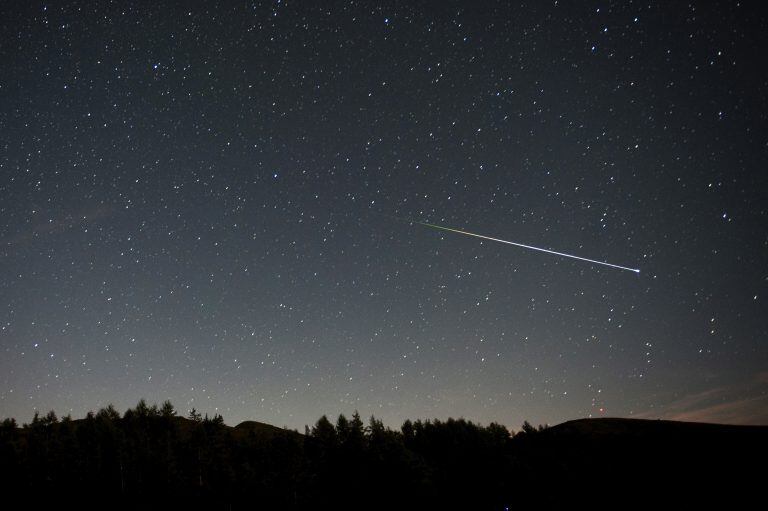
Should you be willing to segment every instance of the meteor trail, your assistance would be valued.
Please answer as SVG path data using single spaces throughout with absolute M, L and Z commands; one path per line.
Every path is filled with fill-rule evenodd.
M 639 274 L 641 270 L 595 260 L 537 247 L 491 237 L 437 225 L 421 222 L 414 222 L 420 225 L 441 230 L 452 232 L 475 237 L 507 244 L 560 256 L 566 257 L 592 263 L 627 271 L 631 271 Z

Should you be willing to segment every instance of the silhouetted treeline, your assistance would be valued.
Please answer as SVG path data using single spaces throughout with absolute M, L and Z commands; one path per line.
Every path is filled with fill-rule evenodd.
M 373 417 L 364 422 L 356 412 L 350 419 L 341 414 L 334 422 L 323 416 L 302 434 L 256 422 L 245 422 L 233 428 L 225 425 L 221 416 L 203 417 L 193 409 L 186 418 L 178 417 L 171 402 L 149 407 L 143 400 L 121 416 L 111 405 L 80 420 L 60 419 L 52 412 L 20 427 L 10 418 L 0 425 L 0 480 L 5 501 L 17 495 L 32 508 L 64 505 L 76 508 L 179 509 L 508 509 L 533 504 L 549 507 L 569 507 L 575 503 L 601 504 L 600 499 L 636 492 L 632 502 L 653 502 L 657 491 L 680 503 L 710 502 L 721 493 L 738 487 L 740 497 L 748 494 L 758 475 L 746 466 L 752 458 L 765 462 L 767 428 L 746 428 L 651 421 L 595 420 L 575 421 L 548 429 L 527 424 L 515 435 L 499 424 L 481 426 L 463 419 L 405 422 L 398 431 L 386 427 Z M 688 494 L 685 484 L 697 480 L 697 486 Z

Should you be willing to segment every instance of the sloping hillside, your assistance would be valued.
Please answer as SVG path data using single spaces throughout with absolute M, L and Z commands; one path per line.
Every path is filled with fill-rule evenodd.
M 525 482 L 541 493 L 544 500 L 554 505 L 564 505 L 569 502 L 589 502 L 609 498 L 619 498 L 638 505 L 654 506 L 663 503 L 687 506 L 710 504 L 714 501 L 746 502 L 748 495 L 757 495 L 764 479 L 764 470 L 760 468 L 768 457 L 768 426 L 740 426 L 664 421 L 607 418 L 569 421 L 536 433 L 516 437 L 513 441 Z M 547 474 L 541 480 L 536 474 Z

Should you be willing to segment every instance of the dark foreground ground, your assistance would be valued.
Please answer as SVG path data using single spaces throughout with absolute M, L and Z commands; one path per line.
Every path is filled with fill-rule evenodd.
M 399 431 L 390 430 L 373 418 L 365 425 L 357 415 L 332 422 L 323 417 L 303 434 L 252 421 L 228 428 L 219 417 L 208 419 L 175 417 L 172 411 L 140 406 L 122 416 L 110 408 L 82 419 L 60 421 L 51 415 L 20 428 L 7 420 L 0 429 L 0 507 L 10 509 L 11 499 L 22 498 L 17 508 L 119 509 L 471 509 L 569 508 L 586 505 L 594 508 L 723 507 L 760 507 L 765 503 L 768 450 L 768 426 L 735 426 L 623 419 L 583 419 L 543 429 L 528 427 L 513 436 L 502 425 L 479 426 L 464 420 L 406 422 Z

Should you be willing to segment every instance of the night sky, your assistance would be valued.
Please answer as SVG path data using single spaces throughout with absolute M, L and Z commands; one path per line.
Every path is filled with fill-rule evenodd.
M 79 417 L 111 402 L 122 411 L 142 398 L 223 416 L 228 425 L 251 419 L 302 430 L 323 414 L 374 414 L 395 428 L 406 418 L 460 417 L 517 428 L 524 421 L 555 424 L 572 418 L 614 416 L 748 423 L 768 423 L 768 34 L 768 17 L 755 6 L 725 3 L 497 2 L 17 2 L 0 5 L 0 415 L 28 422 L 35 410 Z M 640 269 L 635 273 L 440 230 L 416 222 L 430 223 Z

